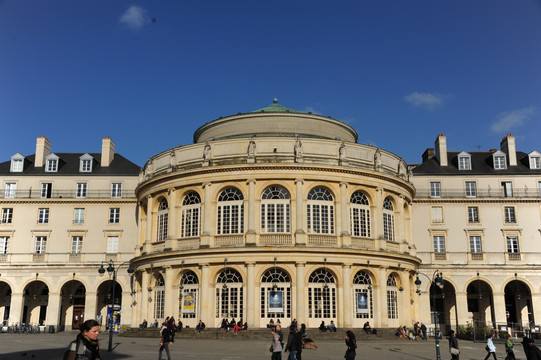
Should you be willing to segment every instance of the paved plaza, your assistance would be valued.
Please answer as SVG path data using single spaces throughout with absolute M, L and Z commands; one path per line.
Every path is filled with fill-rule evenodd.
M 245 359 L 270 360 L 268 349 L 271 340 L 269 334 L 269 340 L 248 340 L 234 337 L 226 340 L 196 339 L 176 339 L 174 344 L 170 347 L 173 360 L 230 360 Z M 53 334 L 24 335 L 6 334 L 0 334 L 0 360 L 49 359 L 62 359 L 62 355 L 68 343 L 77 336 L 77 332 L 72 331 Z M 359 340 L 356 359 L 400 359 L 407 360 L 424 359 L 429 360 L 436 359 L 435 350 L 435 345 L 433 341 L 411 341 L 399 339 L 395 340 Z M 113 352 L 107 352 L 108 336 L 105 332 L 100 337 L 102 360 L 114 359 L 149 360 L 157 359 L 159 338 L 133 338 L 114 336 L 113 343 L 114 348 Z M 318 350 L 303 350 L 303 360 L 343 359 L 345 348 L 344 343 L 340 341 L 318 341 Z M 460 340 L 461 351 L 460 360 L 483 359 L 486 354 L 484 350 L 485 344 Z M 451 358 L 448 352 L 447 339 L 441 342 L 441 360 L 447 360 Z M 517 359 L 525 359 L 521 344 L 516 344 Z M 497 352 L 498 358 L 503 360 L 505 356 L 503 345 L 497 345 Z M 281 358 L 287 359 L 286 353 Z M 163 359 L 167 358 L 164 353 Z

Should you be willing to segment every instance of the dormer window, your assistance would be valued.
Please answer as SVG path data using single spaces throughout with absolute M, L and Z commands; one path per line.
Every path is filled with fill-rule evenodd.
M 538 170 L 541 169 L 541 153 L 538 152 L 534 150 L 528 155 L 529 159 L 529 161 L 530 169 L 534 169 Z
M 79 171 L 82 172 L 92 172 L 92 169 L 93 157 L 87 153 L 80 157 L 80 167 Z
M 469 153 L 462 151 L 464 152 L 459 153 L 458 156 L 458 166 L 459 170 L 471 170 L 471 156 Z
M 506 169 L 507 165 L 506 159 L 506 155 L 504 152 L 500 151 L 496 151 L 492 156 L 493 156 L 493 165 L 495 170 L 499 170 Z
M 46 166 L 45 171 L 48 172 L 56 172 L 58 171 L 58 167 L 59 157 L 52 153 L 46 157 Z
M 10 172 L 22 172 L 24 167 L 24 161 L 25 157 L 19 153 L 17 153 L 11 157 L 11 163 Z

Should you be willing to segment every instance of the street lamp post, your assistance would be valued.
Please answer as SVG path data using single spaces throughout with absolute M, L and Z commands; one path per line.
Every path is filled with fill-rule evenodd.
M 111 275 L 112 273 L 111 308 L 111 313 L 109 317 L 109 335 L 108 352 L 112 352 L 113 332 L 113 317 L 116 282 L 117 273 L 120 268 L 121 267 L 126 264 L 130 264 L 127 270 L 128 274 L 133 274 L 134 270 L 129 261 L 122 263 L 116 267 L 113 260 L 109 260 L 107 269 L 104 268 L 103 261 L 98 271 L 99 274 L 102 275 L 107 271 Z
M 437 270 L 433 274 L 431 279 L 428 275 L 423 273 L 419 272 L 416 277 L 415 284 L 417 287 L 417 294 L 420 296 L 421 292 L 420 288 L 422 283 L 419 278 L 419 274 L 423 275 L 429 280 L 430 284 L 429 290 L 429 294 L 432 304 L 431 308 L 432 308 L 431 314 L 433 317 L 435 332 L 436 359 L 437 360 L 441 360 L 439 334 L 438 322 L 439 318 L 436 314 L 436 305 L 435 301 L 436 297 L 435 290 L 436 292 L 436 286 L 443 290 L 444 284 L 443 277 L 442 273 Z M 434 293 L 431 295 L 430 291 L 434 285 Z

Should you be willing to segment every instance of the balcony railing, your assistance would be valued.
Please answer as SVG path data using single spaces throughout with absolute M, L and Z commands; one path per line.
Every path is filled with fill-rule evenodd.
M 291 234 L 261 234 L 259 238 L 259 241 L 260 245 L 265 246 L 273 246 L 288 245 L 292 245 L 293 243 L 293 239 Z
M 437 200 L 438 199 L 462 198 L 471 199 L 501 198 L 511 198 L 515 199 L 528 198 L 541 198 L 541 193 L 539 189 L 515 188 L 510 192 L 505 192 L 499 188 L 492 189 L 478 189 L 475 196 L 467 196 L 465 190 L 461 189 L 442 189 L 440 196 L 431 196 L 430 190 L 424 189 L 417 189 L 416 196 L 415 194 L 416 199 L 423 199 L 428 198 Z
M 84 196 L 77 196 L 81 195 L 76 189 L 72 190 L 53 190 L 50 195 L 42 196 L 40 189 L 22 189 L 14 191 L 0 191 L 0 199 L 73 199 L 95 199 L 99 198 L 101 199 L 105 198 L 116 199 L 135 199 L 135 194 L 133 190 L 123 190 L 121 196 L 112 196 L 112 193 L 110 189 L 106 190 L 87 190 Z
M 308 234 L 308 245 L 323 246 L 337 246 L 337 236 L 333 235 Z

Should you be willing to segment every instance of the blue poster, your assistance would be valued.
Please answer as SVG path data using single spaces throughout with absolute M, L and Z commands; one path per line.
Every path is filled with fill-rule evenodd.
M 268 311 L 269 312 L 284 312 L 283 307 L 283 291 L 278 291 L 272 290 L 269 292 Z
M 368 300 L 368 293 L 359 292 L 355 295 L 357 295 L 357 300 L 356 298 L 357 306 L 356 304 L 357 313 L 369 313 Z

